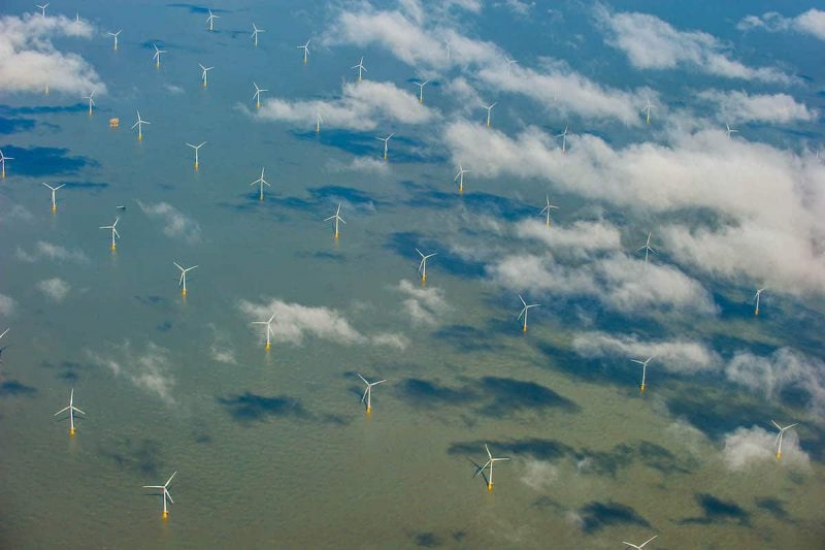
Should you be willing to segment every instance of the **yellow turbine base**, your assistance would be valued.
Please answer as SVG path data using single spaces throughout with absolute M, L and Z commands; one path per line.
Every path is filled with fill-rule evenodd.
M 776 454 L 777 461 L 778 460 L 782 459 L 781 458 L 781 451 L 778 451 Z
M 138 139 L 138 141 L 142 141 L 142 134 L 139 134 Z
M 463 194 L 463 186 L 460 186 L 459 189 L 459 194 Z
M 52 205 L 51 211 L 53 212 L 53 213 L 57 211 L 57 209 L 56 205 Z
M 306 64 L 308 63 L 306 62 L 308 62 L 306 58 L 304 58 L 303 63 Z
M 195 162 L 194 165 L 194 169 L 197 170 L 199 169 L 199 165 L 198 162 Z
M 182 295 L 184 298 L 187 294 L 187 291 L 188 290 L 184 289 L 182 291 Z
M 93 115 L 93 111 L 94 110 L 90 109 L 88 114 L 90 115 L 88 116 L 92 116 Z
M 756 309 L 754 315 L 757 316 L 759 315 L 759 311 L 760 310 Z
M 263 201 L 264 199 L 264 197 L 262 193 L 259 198 L 260 201 Z
M 2 179 L 5 179 L 6 175 L 5 176 L 5 171 L 3 168 L 2 173 Z
M 203 84 L 204 89 L 206 86 L 207 88 L 207 84 L 205 81 Z
M 116 250 L 116 245 L 114 244 L 112 244 L 110 248 L 112 252 L 115 252 Z
M 491 126 L 490 122 L 488 121 L 486 125 L 489 129 Z
M 260 105 L 261 105 L 259 101 L 257 101 L 256 104 L 256 109 L 260 109 Z
M 320 125 L 316 125 L 316 133 L 319 133 L 320 131 Z
M 524 325 L 523 328 L 523 332 L 527 333 L 528 329 L 527 325 Z
M 156 68 L 159 68 L 160 67 L 160 63 L 158 61 L 156 64 Z
M 645 384 L 641 384 L 640 388 L 640 392 L 643 393 L 644 393 L 645 389 Z
M 339 233 L 336 231 L 334 234 L 334 239 L 336 239 L 336 241 L 339 237 Z
M 167 520 L 169 515 L 168 511 L 163 511 L 162 514 L 162 518 L 165 520 Z
M 386 153 L 383 155 L 383 159 L 386 161 L 388 159 L 388 155 Z
M 493 485 L 492 483 L 488 483 L 487 486 L 488 491 L 491 492 L 493 491 Z
M 70 433 L 70 437 L 74 437 L 75 435 L 75 430 L 74 428 L 70 428 L 69 435 Z
M 265 350 L 268 351 L 271 349 L 271 345 L 268 341 L 265 346 Z
M 549 227 L 551 226 L 549 225 L 551 225 L 549 221 L 546 221 L 546 226 Z
M 370 408 L 372 407 L 367 407 L 366 410 L 366 414 L 371 414 L 372 409 Z

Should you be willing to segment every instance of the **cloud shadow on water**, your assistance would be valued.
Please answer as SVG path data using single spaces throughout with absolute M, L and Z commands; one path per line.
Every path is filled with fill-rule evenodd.
M 15 133 L 28 131 L 34 128 L 36 122 L 32 119 L 18 118 L 10 118 L 0 117 L 0 135 L 14 134 Z
M 492 403 L 487 404 L 479 410 L 480 413 L 489 416 L 501 417 L 512 411 L 527 409 L 532 410 L 560 409 L 566 412 L 576 412 L 580 409 L 574 402 L 561 396 L 552 390 L 537 383 L 521 381 L 510 378 L 494 377 L 483 377 L 480 382 L 480 389 L 492 399 Z
M 13 164 L 9 163 L 6 169 L 7 177 L 13 175 L 20 175 L 32 177 L 43 177 L 75 173 L 87 167 L 98 167 L 98 162 L 85 157 L 75 157 L 65 156 L 69 149 L 45 147 L 24 148 L 12 146 L 4 146 L 0 148 L 6 156 L 14 158 Z
M 80 379 L 80 371 L 84 368 L 81 364 L 73 361 L 63 360 L 59 362 L 55 363 L 47 360 L 42 362 L 40 366 L 44 368 L 57 371 L 56 376 L 68 382 L 74 383 Z
M 686 518 L 679 521 L 680 524 L 697 524 L 702 525 L 735 521 L 744 526 L 749 526 L 750 514 L 734 502 L 724 501 L 709 494 L 695 494 L 697 502 L 701 507 L 705 515 L 697 517 Z
M 447 252 L 438 241 L 424 237 L 422 234 L 414 232 L 393 232 L 387 238 L 385 247 L 403 257 L 411 258 L 417 266 L 421 259 L 415 249 L 419 250 L 424 254 L 437 253 L 435 257 L 429 259 L 427 264 L 428 270 L 435 274 L 439 271 L 465 278 L 480 278 L 484 276 L 484 264 L 462 259 Z
M 491 352 L 501 350 L 503 345 L 496 342 L 491 332 L 467 325 L 454 324 L 445 326 L 433 332 L 431 336 L 438 340 L 448 343 L 463 352 L 471 352 L 478 351 Z
M 595 501 L 586 505 L 578 511 L 583 521 L 583 531 L 589 535 L 605 527 L 616 525 L 636 525 L 641 527 L 650 528 L 649 522 L 631 507 L 620 503 L 612 502 L 601 502 Z
M 129 437 L 124 437 L 113 444 L 98 450 L 101 456 L 112 461 L 120 468 L 132 471 L 149 478 L 148 482 L 153 482 L 151 478 L 159 476 L 162 462 L 163 447 L 159 441 L 150 439 L 144 439 L 136 441 Z
M 342 129 L 326 129 L 321 132 L 291 130 L 292 135 L 296 138 L 305 141 L 317 141 L 321 144 L 341 150 L 357 157 L 373 158 L 377 160 L 383 160 L 383 142 L 378 139 L 379 134 Z M 427 154 L 424 142 L 407 136 L 395 134 L 390 140 L 387 163 L 443 163 L 447 159 L 442 155 L 435 155 Z
M 224 406 L 232 418 L 239 423 L 247 425 L 255 421 L 261 422 L 271 417 L 288 417 L 300 419 L 308 419 L 312 417 L 304 407 L 300 400 L 283 395 L 270 397 L 247 391 L 242 394 L 217 398 L 218 402 Z
M 32 397 L 37 393 L 37 389 L 22 383 L 16 380 L 4 380 L 0 385 L 0 397 Z

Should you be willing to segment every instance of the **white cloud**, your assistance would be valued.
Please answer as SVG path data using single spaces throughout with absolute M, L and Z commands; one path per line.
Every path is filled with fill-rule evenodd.
M 210 346 L 210 354 L 214 360 L 221 363 L 233 365 L 237 364 L 235 352 L 226 336 L 218 330 L 214 324 L 210 323 L 207 325 L 211 329 L 213 336 Z
M 287 343 L 295 345 L 302 345 L 305 337 L 310 336 L 347 345 L 364 344 L 370 342 L 374 344 L 402 348 L 406 346 L 406 341 L 402 336 L 383 333 L 370 337 L 365 336 L 351 326 L 344 316 L 336 310 L 324 307 L 311 307 L 293 303 L 287 303 L 275 298 L 265 303 L 259 304 L 243 300 L 238 303 L 239 310 L 252 321 L 265 321 L 274 315 L 272 326 L 274 344 Z M 265 328 L 261 325 L 251 325 L 260 334 L 262 339 L 265 338 Z
M 7 295 L 0 293 L 0 315 L 7 317 L 11 316 L 14 312 L 16 308 L 16 301 L 11 297 Z
M 810 459 L 807 453 L 800 448 L 798 435 L 793 429 L 786 431 L 783 437 L 781 461 L 777 461 L 776 455 L 777 445 L 777 433 L 770 433 L 761 427 L 755 426 L 749 429 L 742 427 L 737 428 L 734 432 L 726 434 L 723 454 L 725 463 L 728 469 L 736 471 L 745 469 L 757 463 L 778 462 L 780 465 L 808 469 L 810 465 Z
M 410 317 L 413 324 L 418 325 L 426 325 L 431 326 L 436 325 L 441 317 L 450 309 L 444 297 L 444 290 L 435 287 L 429 288 L 417 287 L 409 281 L 405 279 L 400 281 L 396 288 L 409 297 L 402 302 L 405 311 Z
M 70 291 L 70 285 L 63 280 L 57 277 L 41 281 L 37 283 L 37 288 L 47 296 L 57 303 L 62 302 Z
M 86 21 L 70 19 L 63 16 L 46 16 L 25 14 L 21 16 L 0 16 L 0 90 L 7 92 L 41 92 L 47 87 L 51 90 L 75 94 L 87 94 L 94 90 L 99 94 L 106 93 L 106 87 L 93 67 L 77 54 L 58 51 L 52 43 L 53 39 L 65 37 L 93 38 L 95 29 Z
M 40 259 L 44 259 L 64 261 L 69 261 L 84 262 L 88 260 L 87 256 L 80 250 L 71 250 L 65 247 L 44 241 L 38 241 L 35 246 L 32 252 L 27 252 L 19 246 L 16 251 L 16 257 L 21 260 L 29 262 L 34 262 Z
M 354 157 L 350 163 L 338 166 L 339 165 L 333 166 L 333 168 L 357 171 L 362 172 L 382 174 L 388 174 L 390 171 L 389 164 L 381 159 L 369 157 Z
M 820 359 L 808 356 L 788 348 L 780 348 L 768 356 L 758 356 L 748 352 L 739 352 L 729 361 L 725 368 L 725 373 L 728 379 L 744 386 L 754 392 L 759 393 L 770 399 L 777 399 L 783 391 L 791 389 L 799 390 L 807 395 L 809 407 L 817 414 L 825 414 L 825 363 Z
M 194 243 L 200 241 L 201 230 L 198 222 L 187 216 L 168 203 L 164 202 L 152 204 L 145 204 L 138 200 L 138 204 L 142 211 L 148 215 L 162 220 L 164 224 L 163 233 L 170 237 L 180 239 L 190 243 Z
M 381 123 L 392 122 L 407 124 L 422 124 L 434 120 L 438 114 L 419 102 L 417 96 L 411 91 L 401 89 L 391 82 L 365 81 L 344 84 L 341 98 L 330 100 L 293 101 L 277 98 L 268 98 L 253 115 L 260 120 L 271 120 L 302 124 L 309 128 L 315 126 L 317 116 L 320 112 L 323 121 L 322 126 L 360 130 L 373 130 Z
M 545 243 L 556 255 L 560 253 L 573 255 L 582 258 L 588 257 L 591 253 L 617 250 L 621 249 L 621 236 L 619 230 L 613 225 L 603 221 L 598 222 L 579 220 L 568 226 L 554 225 L 548 228 L 544 223 L 534 220 L 522 220 L 516 224 L 515 229 L 516 235 L 521 238 L 538 240 Z
M 394 348 L 400 350 L 404 350 L 409 346 L 410 342 L 408 338 L 401 334 L 395 333 L 380 333 L 371 337 L 371 341 L 374 345 Z
M 785 17 L 776 12 L 767 12 L 761 16 L 749 15 L 742 19 L 736 27 L 741 30 L 762 29 L 772 32 L 791 31 L 810 35 L 821 40 L 825 40 L 825 11 L 813 8 L 795 17 Z
M 719 118 L 726 122 L 735 123 L 752 121 L 774 123 L 789 123 L 795 121 L 815 121 L 820 113 L 814 109 L 809 109 L 806 105 L 796 102 L 792 96 L 783 93 L 773 94 L 757 94 L 753 95 L 740 91 L 705 90 L 695 95 L 700 99 L 715 103 L 719 111 Z
M 572 346 L 576 353 L 586 358 L 603 357 L 615 358 L 616 363 L 637 359 L 644 360 L 652 356 L 656 358 L 649 363 L 649 369 L 662 368 L 670 372 L 689 373 L 719 369 L 723 363 L 718 355 L 702 343 L 684 340 L 654 341 L 640 341 L 637 336 L 615 336 L 600 332 L 578 333 L 574 338 Z
M 116 376 L 122 376 L 126 378 L 137 387 L 160 398 L 164 402 L 170 405 L 174 403 L 172 392 L 175 382 L 174 378 L 171 373 L 172 365 L 168 350 L 149 342 L 144 353 L 138 354 L 133 352 L 130 342 L 126 340 L 122 345 L 115 347 L 114 352 L 106 355 L 87 350 L 87 354 L 94 363 L 107 368 Z
M 525 474 L 521 477 L 520 481 L 535 491 L 543 491 L 549 489 L 556 481 L 559 475 L 558 468 L 550 462 L 532 459 L 525 459 Z
M 789 76 L 774 68 L 752 68 L 730 58 L 723 43 L 708 33 L 697 31 L 679 31 L 665 21 L 650 14 L 621 12 L 614 13 L 600 4 L 596 9 L 596 18 L 607 30 L 606 42 L 624 52 L 633 66 L 642 69 L 672 69 L 683 66 L 720 77 L 788 84 L 793 81 Z

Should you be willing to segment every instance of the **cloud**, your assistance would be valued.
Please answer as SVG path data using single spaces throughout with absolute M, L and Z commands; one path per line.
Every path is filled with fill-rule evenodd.
M 38 241 L 35 246 L 32 252 L 27 252 L 19 246 L 16 251 L 16 257 L 23 261 L 30 262 L 34 262 L 40 259 L 44 259 L 64 261 L 86 262 L 88 258 L 81 250 L 71 250 L 65 247 L 44 241 Z
M 117 377 L 121 376 L 127 379 L 135 386 L 151 394 L 156 396 L 170 406 L 175 402 L 172 393 L 175 382 L 172 372 L 172 363 L 167 350 L 149 341 L 145 351 L 141 354 L 134 352 L 128 340 L 119 346 L 115 346 L 112 352 L 105 355 L 87 349 L 87 354 L 92 362 L 107 368 Z
M 413 325 L 424 325 L 431 326 L 436 325 L 439 319 L 450 309 L 444 297 L 444 291 L 439 288 L 418 288 L 409 281 L 405 279 L 400 281 L 397 287 L 399 291 L 409 297 L 402 302 L 405 312 L 409 315 Z
M 57 303 L 62 302 L 68 294 L 71 286 L 60 278 L 52 278 L 41 281 L 37 284 L 37 288 L 47 296 Z
M 771 433 L 760 427 L 755 426 L 749 429 L 740 426 L 733 432 L 725 435 L 725 445 L 723 453 L 725 464 L 728 469 L 736 471 L 745 469 L 757 463 L 777 462 L 776 456 L 777 444 L 777 432 Z M 809 455 L 800 448 L 798 434 L 791 428 L 784 433 L 782 445 L 782 457 L 779 465 L 808 469 L 810 465 Z
M 337 164 L 332 167 L 338 169 L 381 174 L 388 174 L 390 171 L 389 164 L 385 161 L 369 157 L 354 157 L 349 164 Z
M 520 478 L 521 482 L 536 491 L 543 491 L 549 489 L 556 481 L 559 475 L 558 468 L 550 462 L 530 458 L 525 460 L 525 470 L 524 475 Z
M 168 203 L 164 202 L 152 204 L 145 204 L 139 200 L 137 202 L 142 211 L 151 217 L 161 219 L 164 224 L 163 232 L 169 237 L 179 239 L 189 243 L 195 243 L 200 241 L 201 231 L 200 226 L 198 222 L 188 217 Z
M 289 303 L 276 299 L 272 299 L 268 302 L 259 305 L 242 299 L 238 304 L 238 309 L 247 317 L 255 321 L 264 321 L 275 315 L 271 325 L 274 334 L 273 338 L 275 343 L 287 343 L 300 346 L 307 336 L 328 340 L 346 345 L 352 345 L 370 343 L 403 349 L 406 345 L 406 341 L 402 336 L 384 333 L 369 337 L 360 333 L 336 310 L 324 307 L 311 307 L 293 303 Z M 258 331 L 264 338 L 265 334 L 263 329 Z M 257 330 L 262 326 L 255 326 Z
M 787 94 L 762 94 L 750 95 L 746 92 L 734 91 L 706 90 L 695 94 L 697 98 L 716 104 L 719 111 L 719 118 L 731 123 L 748 122 L 761 122 L 785 124 L 796 121 L 815 121 L 819 115 L 818 111 L 795 101 L 793 97 Z
M 810 35 L 821 40 L 825 40 L 825 11 L 813 8 L 795 17 L 785 17 L 776 12 L 767 12 L 761 16 L 749 15 L 744 18 L 738 23 L 737 28 L 744 31 L 755 29 L 762 29 L 771 32 L 794 32 Z
M 424 124 L 438 117 L 436 112 L 418 102 L 418 98 L 410 91 L 399 89 L 394 83 L 366 80 L 356 83 L 344 83 L 341 98 L 326 100 L 294 101 L 277 98 L 268 98 L 253 115 L 258 119 L 296 123 L 309 127 L 315 125 L 317 115 L 320 113 L 324 125 L 340 129 L 373 130 L 380 124 L 388 121 L 406 124 Z
M 106 87 L 93 67 L 79 55 L 58 51 L 51 40 L 64 37 L 88 39 L 94 37 L 94 29 L 88 21 L 69 19 L 62 15 L 44 17 L 32 14 L 18 16 L 7 15 L 0 18 L 0 92 L 41 92 L 47 87 L 51 90 L 78 95 L 95 91 L 99 94 L 106 93 Z
M 622 12 L 613 13 L 603 5 L 599 5 L 595 11 L 596 19 L 607 30 L 606 43 L 624 52 L 633 67 L 640 69 L 674 69 L 681 66 L 716 76 L 774 83 L 788 84 L 793 81 L 789 76 L 774 68 L 752 68 L 730 58 L 723 43 L 708 33 L 697 31 L 680 31 L 661 19 L 649 14 Z
M 213 323 L 209 323 L 208 326 L 211 330 L 213 334 L 212 341 L 210 345 L 210 354 L 213 359 L 218 362 L 231 365 L 237 364 L 237 360 L 235 355 L 235 351 L 225 335 L 218 331 L 217 327 Z
M 640 341 L 637 336 L 615 336 L 601 332 L 578 333 L 573 340 L 572 348 L 579 355 L 586 358 L 603 357 L 615 358 L 616 363 L 632 359 L 646 359 L 652 356 L 656 358 L 649 364 L 649 368 L 663 368 L 669 372 L 682 373 L 690 373 L 720 369 L 723 362 L 717 354 L 702 343 L 686 340 L 654 341 Z
M 788 348 L 780 348 L 768 356 L 758 356 L 748 352 L 740 352 L 735 354 L 725 367 L 725 374 L 728 379 L 770 399 L 777 400 L 784 391 L 795 390 L 804 394 L 810 408 L 818 415 L 825 413 L 825 362 L 820 359 L 808 356 Z
M 0 315 L 7 317 L 11 316 L 14 312 L 16 308 L 16 301 L 11 297 L 7 295 L 0 293 Z
M 543 223 L 536 220 L 522 220 L 515 225 L 515 234 L 522 239 L 534 239 L 544 243 L 556 254 L 567 254 L 582 258 L 588 257 L 595 252 L 615 251 L 621 249 L 621 235 L 618 228 L 605 221 L 592 221 L 578 220 L 567 226 L 555 225 L 549 228 Z

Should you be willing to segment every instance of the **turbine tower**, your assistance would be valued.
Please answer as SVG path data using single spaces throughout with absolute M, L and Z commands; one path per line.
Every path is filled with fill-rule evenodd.
M 519 298 L 523 305 L 523 307 L 516 320 L 523 319 L 523 332 L 527 333 L 528 329 L 528 312 L 530 308 L 537 307 L 541 304 L 527 304 L 523 297 L 519 294 Z
M 367 70 L 363 64 L 363 57 L 362 55 L 358 64 L 349 68 L 354 69 L 358 69 L 358 82 L 362 82 L 362 72 L 367 72 Z
M 260 101 L 260 97 L 261 93 L 269 91 L 268 89 L 263 89 L 258 87 L 258 86 L 254 81 L 253 83 L 256 91 L 255 92 L 253 96 L 253 98 L 256 102 L 256 109 L 260 109 L 261 104 Z
M 643 361 L 635 359 L 631 359 L 631 361 L 642 365 L 643 369 L 642 378 L 640 386 L 640 393 L 644 393 L 646 386 L 646 371 L 648 364 L 654 357 L 653 355 L 647 359 Z
M 264 176 L 265 168 L 262 167 L 261 177 L 251 183 L 250 186 L 253 186 L 260 183 L 260 191 L 259 200 L 262 201 L 264 200 L 264 192 L 263 194 L 264 185 L 271 187 L 269 183 L 265 180 Z
M 172 263 L 179 269 L 181 273 L 179 281 L 179 286 L 182 286 L 182 296 L 186 297 L 187 293 L 186 278 L 186 273 L 198 267 L 198 265 L 193 266 L 188 268 L 184 268 L 176 262 Z
M 334 238 L 338 240 L 339 234 L 339 222 L 346 224 L 346 222 L 340 217 L 341 203 L 338 203 L 336 213 L 332 216 L 325 219 L 324 221 L 334 220 Z
M 493 108 L 497 105 L 497 102 L 493 102 L 493 103 L 484 107 L 487 111 L 486 125 L 488 129 L 489 128 L 491 127 L 491 112 Z
M 254 23 L 253 24 L 253 32 L 251 36 L 253 38 L 254 42 L 254 46 L 257 47 L 258 45 L 258 34 L 266 31 L 263 29 L 258 29 Z
M 195 154 L 194 167 L 195 171 L 199 169 L 199 149 L 208 142 L 205 141 L 196 146 L 187 142 L 186 145 L 193 149 Z
M 550 203 L 549 199 L 549 195 L 546 195 L 546 205 L 541 211 L 541 213 L 546 214 L 546 226 L 550 228 L 551 222 L 550 215 L 551 209 L 558 209 L 558 207 Z
M 270 337 L 275 335 L 272 329 L 271 324 L 275 317 L 275 313 L 273 313 L 269 320 L 265 321 L 256 321 L 251 324 L 259 324 L 266 325 L 266 343 L 265 347 L 266 351 L 269 351 L 271 347 L 271 342 Z
M 311 39 L 304 44 L 296 47 L 299 49 L 303 49 L 303 64 L 307 64 L 308 60 L 309 50 L 308 46 L 311 41 Z
M 770 420 L 773 424 L 779 431 L 777 438 L 777 449 L 776 456 L 777 460 L 781 459 L 781 453 L 783 437 L 785 431 L 799 424 L 796 423 L 783 427 L 773 420 Z
M 96 104 L 93 99 L 95 92 L 96 91 L 92 91 L 88 96 L 83 96 L 82 99 L 84 99 L 88 100 L 89 112 L 88 110 L 89 116 L 93 116 L 93 108 Z
M 5 165 L 7 160 L 14 160 L 14 158 L 12 157 L 5 156 L 1 150 L 0 152 L 0 179 L 5 179 L 6 175 L 5 169 Z
M 170 503 L 175 504 L 169 492 L 168 487 L 170 483 L 175 476 L 177 472 L 175 471 L 170 477 L 164 485 L 150 486 L 142 486 L 145 488 L 157 489 L 161 489 L 162 491 L 163 502 L 162 517 L 164 520 L 168 519 L 167 498 Z
M 42 182 L 43 185 L 47 187 L 51 190 L 51 208 L 52 212 L 56 212 L 57 209 L 56 204 L 56 191 L 66 186 L 62 184 L 57 187 L 53 187 L 46 183 Z
M 380 137 L 376 137 L 376 139 L 383 141 L 384 146 L 383 147 L 383 159 L 386 161 L 388 158 L 388 143 L 392 136 L 393 137 L 394 133 L 392 133 L 388 135 L 388 136 L 384 138 Z
M 361 404 L 366 403 L 366 413 L 370 414 L 372 409 L 371 406 L 371 390 L 373 386 L 386 382 L 386 380 L 382 380 L 375 382 L 371 383 L 359 374 L 357 374 L 362 381 L 366 384 L 366 388 L 362 397 Z
M 73 387 L 70 394 L 70 398 L 68 406 L 55 413 L 54 416 L 57 416 L 65 412 L 69 412 L 70 425 L 70 429 L 69 433 L 72 438 L 75 434 L 74 419 L 74 412 L 76 412 L 83 415 L 87 414 L 73 405 Z
M 464 174 L 470 171 L 463 168 L 460 162 L 459 164 L 459 170 L 457 174 L 454 179 L 454 181 L 458 180 L 459 182 L 459 193 L 463 195 L 463 182 Z
M 116 251 L 116 238 L 121 238 L 116 228 L 116 226 L 119 221 L 119 217 L 117 217 L 115 221 L 112 225 L 108 226 L 100 226 L 99 229 L 110 229 L 112 233 L 111 244 L 111 251 L 114 252 Z
M 132 127 L 133 130 L 136 126 L 138 129 L 138 140 L 142 142 L 142 126 L 145 124 L 151 124 L 150 122 L 142 120 L 139 111 L 135 111 L 137 112 L 137 120 L 136 122 Z
M 421 281 L 423 286 L 426 281 L 426 272 L 427 260 L 434 256 L 438 254 L 436 253 L 429 254 L 427 255 L 423 254 L 420 250 L 416 248 L 416 250 L 420 256 L 421 260 L 418 269 L 422 276 Z
M 121 29 L 114 33 L 110 32 L 107 32 L 108 35 L 113 37 L 114 41 L 113 49 L 116 51 L 118 50 L 118 39 L 119 35 L 122 31 L 122 29 Z
M 488 447 L 485 443 L 485 449 L 488 456 L 488 460 L 482 467 L 478 469 L 474 477 L 481 473 L 483 473 L 484 469 L 489 468 L 489 475 L 487 478 L 487 487 L 488 491 L 493 491 L 493 466 L 495 462 L 509 460 L 509 457 L 493 457 Z
M 761 293 L 767 288 L 759 288 L 761 289 L 757 289 L 755 294 L 753 300 L 755 300 L 755 308 L 754 315 L 757 316 L 759 315 L 759 303 L 761 295 Z

